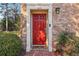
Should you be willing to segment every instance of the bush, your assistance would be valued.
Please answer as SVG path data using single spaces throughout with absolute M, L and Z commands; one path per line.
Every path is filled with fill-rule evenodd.
M 5 56 L 10 56 L 19 55 L 20 51 L 21 53 L 22 46 L 20 38 L 15 34 L 14 34 L 7 32 L 0 32 L 0 55 Z
M 59 36 L 58 40 L 56 41 L 58 41 L 57 46 L 57 50 L 55 51 L 60 51 L 60 53 L 64 53 L 62 54 L 67 55 L 74 56 L 79 55 L 79 37 L 75 36 L 75 34 L 67 32 L 62 32 Z

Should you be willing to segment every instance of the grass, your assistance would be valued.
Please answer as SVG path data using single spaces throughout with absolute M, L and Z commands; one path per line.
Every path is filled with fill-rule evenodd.
M 0 31 L 0 33 L 6 34 L 7 33 L 19 35 L 17 34 L 20 32 L 16 31 Z

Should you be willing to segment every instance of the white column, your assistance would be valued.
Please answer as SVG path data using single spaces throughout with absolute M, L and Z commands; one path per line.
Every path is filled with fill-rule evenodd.
M 27 22 L 26 20 L 27 23 L 26 24 L 27 28 L 26 26 L 27 30 L 26 28 L 27 32 L 27 35 L 26 42 L 27 40 L 26 45 L 26 50 L 28 53 L 31 49 L 31 44 L 30 46 L 31 41 L 30 43 L 31 39 L 30 35 L 31 36 L 30 30 L 31 32 L 30 23 L 30 10 L 28 4 L 26 8 L 27 8 L 26 14 L 27 18 Z
M 48 29 L 49 27 L 48 32 L 48 38 L 49 42 L 48 40 L 49 48 L 48 46 L 49 52 L 52 52 L 52 4 L 49 5 L 48 16 L 48 20 L 49 18 L 48 23 Z

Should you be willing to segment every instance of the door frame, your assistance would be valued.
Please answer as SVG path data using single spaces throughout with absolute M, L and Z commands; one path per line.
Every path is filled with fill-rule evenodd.
M 31 40 L 33 44 L 33 32 L 32 34 L 33 30 L 33 19 L 32 14 L 46 14 L 46 32 L 45 30 L 46 34 L 46 41 L 48 41 L 48 39 L 47 35 L 48 37 L 47 32 L 48 28 L 47 24 L 48 20 L 47 21 L 48 17 L 48 10 L 43 10 L 45 9 L 38 10 L 34 9 L 33 11 L 33 9 L 29 11 L 31 11 L 31 32 L 32 40 Z M 35 46 L 46 46 L 44 45 L 33 45 L 32 43 L 32 47 Z M 48 42 L 46 42 L 47 44 L 48 46 Z
M 47 32 L 48 36 L 48 51 L 51 52 L 52 52 L 52 47 L 53 49 L 52 44 L 52 4 L 25 4 L 27 5 L 26 8 L 26 28 L 27 32 L 26 45 L 26 51 L 28 52 L 32 50 L 32 25 L 31 27 L 32 23 L 31 19 L 32 21 L 31 17 L 32 19 L 31 14 L 31 10 L 48 10 L 48 26 L 47 24 L 48 28 L 48 31 L 47 29 L 48 33 Z

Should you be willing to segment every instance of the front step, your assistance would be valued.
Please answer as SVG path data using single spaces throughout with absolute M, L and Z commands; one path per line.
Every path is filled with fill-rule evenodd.
M 26 56 L 53 56 L 54 54 L 55 53 L 44 50 L 31 50 L 30 52 L 26 52 Z
M 44 46 L 32 46 L 32 50 L 48 50 L 48 47 Z

